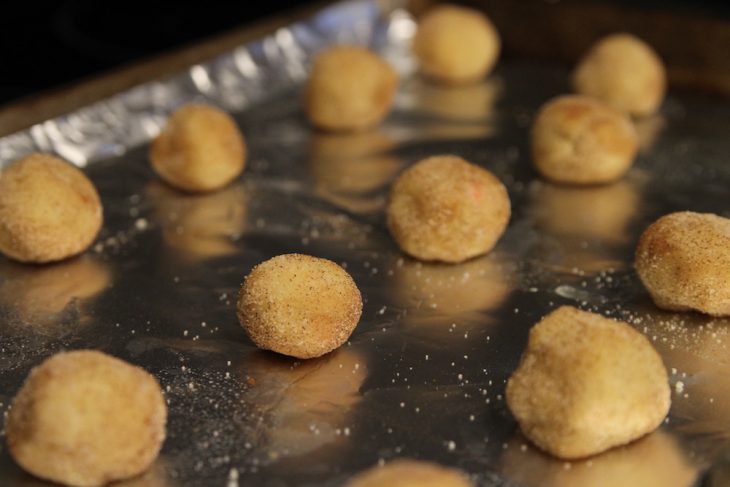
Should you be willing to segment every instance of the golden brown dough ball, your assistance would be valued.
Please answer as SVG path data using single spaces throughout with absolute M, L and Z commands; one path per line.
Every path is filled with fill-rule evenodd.
M 147 469 L 157 456 L 165 436 L 166 406 L 160 387 L 155 379 L 147 372 L 118 359 L 97 351 L 83 350 L 56 354 L 33 369 L 13 401 L 5 426 L 10 454 L 25 470 L 41 478 L 72 486 L 98 486 L 137 475 Z
M 442 466 L 429 462 L 404 459 L 399 459 L 382 466 L 375 466 L 357 475 L 344 485 L 347 487 L 469 487 L 473 486 L 464 473 L 459 470 Z
M 387 222 L 391 233 L 402 250 L 412 256 L 421 260 L 457 263 L 490 251 L 504 232 L 510 217 L 510 203 L 506 188 L 492 173 L 457 156 L 443 155 L 423 159 L 402 173 L 392 186 L 387 211 Z
M 716 316 L 730 315 L 730 226 L 730 220 L 716 215 L 690 212 L 678 212 L 664 216 L 648 227 L 642 235 L 636 250 L 635 263 L 637 273 L 658 307 L 676 311 L 694 310 Z
M 616 446 L 626 444 L 656 429 L 664 419 L 670 407 L 670 391 L 667 374 L 661 358 L 647 338 L 626 324 L 568 306 L 562 306 L 549 314 L 531 329 L 527 346 L 518 368 L 508 380 L 506 391 L 507 403 L 526 437 L 542 449 L 559 458 L 576 459 L 596 454 Z
M 340 266 L 330 260 L 299 254 L 287 254 L 274 257 L 258 265 L 249 273 L 240 289 L 237 308 L 239 320 L 253 342 L 260 348 L 303 359 L 321 356 L 341 346 L 349 337 L 358 323 L 362 310 L 362 302 L 360 292 L 349 274 Z
M 597 100 L 578 95 L 567 95 L 558 97 L 546 103 L 540 110 L 533 124 L 531 136 L 533 161 L 538 171 L 546 178 L 557 183 L 578 184 L 588 184 L 605 183 L 619 179 L 628 171 L 632 164 L 638 149 L 638 136 L 630 119 L 622 113 Z
M 149 154 L 152 166 L 159 176 L 169 184 L 179 189 L 190 192 L 209 192 L 227 185 L 241 173 L 245 166 L 246 148 L 243 136 L 234 120 L 226 113 L 218 108 L 201 104 L 188 104 L 175 111 L 170 117 L 166 125 L 157 138 L 152 143 Z
M 498 32 L 488 18 L 479 11 L 455 5 L 440 5 L 431 9 L 423 15 L 418 24 L 418 29 L 413 42 L 413 50 L 423 73 L 429 77 L 447 83 L 467 83 L 476 81 L 487 75 L 495 65 L 500 52 L 500 40 Z
M 99 196 L 93 184 L 80 170 L 58 158 L 45 154 L 33 154 L 11 164 L 0 173 L 0 252 L 12 259 L 23 262 L 43 263 L 61 260 L 80 253 L 87 249 L 98 233 L 102 224 L 102 208 Z
M 330 47 L 317 55 L 305 92 L 305 111 L 311 122 L 318 128 L 333 131 L 353 131 L 375 126 L 387 115 L 392 105 L 398 81 L 397 75 L 389 64 L 370 50 L 359 46 L 342 46 Z
M 641 116 L 650 115 L 657 111 L 665 95 L 667 82 L 664 65 L 659 57 L 651 47 L 640 39 L 630 34 L 622 33 L 607 36 L 595 43 L 580 61 L 573 74 L 572 79 L 575 91 L 581 94 L 598 98 L 618 109 L 633 115 Z

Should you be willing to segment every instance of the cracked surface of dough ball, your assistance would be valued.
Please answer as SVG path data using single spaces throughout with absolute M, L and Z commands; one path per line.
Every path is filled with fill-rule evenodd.
M 35 153 L 11 164 L 0 172 L 0 251 L 8 257 L 21 262 L 44 263 L 62 260 L 80 253 L 87 249 L 96 237 L 102 225 L 103 211 L 99 196 L 95 187 L 82 171 L 61 159 L 45 154 Z
M 429 462 L 403 459 L 393 461 L 383 466 L 375 466 L 355 476 L 344 487 L 474 487 L 462 471 Z
M 587 457 L 635 440 L 656 429 L 667 415 L 670 405 L 670 391 L 667 373 L 661 358 L 647 338 L 627 324 L 568 306 L 562 306 L 546 316 L 531 329 L 526 350 L 517 369 L 507 382 L 506 395 L 507 403 L 526 437 L 539 447 L 557 457 L 567 459 Z
M 532 154 L 535 167 L 546 178 L 557 183 L 578 184 L 592 184 L 613 182 L 623 176 L 631 167 L 638 149 L 638 137 L 632 122 L 626 115 L 599 101 L 581 95 L 568 95 L 555 98 L 546 103 L 539 111 L 533 124 L 531 136 Z
M 489 252 L 506 229 L 510 215 L 510 201 L 506 188 L 492 173 L 457 156 L 441 155 L 423 159 L 403 172 L 397 179 L 391 188 L 387 210 L 387 223 L 393 237 L 403 251 L 420 260 L 456 263 Z
M 239 320 L 253 342 L 260 348 L 303 359 L 321 356 L 337 348 L 347 341 L 357 324 L 362 312 L 361 294 L 351 276 L 339 265 L 329 260 L 301 254 L 284 254 L 272 258 L 258 265 L 249 273 L 240 289 L 237 306 Z
M 167 410 L 160 387 L 155 379 L 142 369 L 100 352 L 87 350 L 58 353 L 33 369 L 13 401 L 5 426 L 10 454 L 25 470 L 41 478 L 72 486 L 101 486 L 113 481 L 135 476 L 147 469 L 156 458 L 164 439 Z
M 659 108 L 665 95 L 667 82 L 665 69 L 662 61 L 653 49 L 642 40 L 630 34 L 621 33 L 607 36 L 595 43 L 580 61 L 572 76 L 574 89 L 581 94 L 598 98 L 618 109 L 634 115 L 642 116 L 654 114 Z
M 318 128 L 331 131 L 352 131 L 365 129 L 377 125 L 389 112 L 393 103 L 398 81 L 397 74 L 389 64 L 374 52 L 362 47 L 342 45 L 328 48 L 317 55 L 305 91 L 305 111 L 311 122 Z
M 177 109 L 169 118 L 166 125 L 150 147 L 150 158 L 153 168 L 162 179 L 172 186 L 188 192 L 207 192 L 216 190 L 227 185 L 242 173 L 245 167 L 246 149 L 244 138 L 233 118 L 225 112 L 217 108 L 202 104 L 188 104 Z
M 441 5 L 431 9 L 423 15 L 418 24 L 418 29 L 413 42 L 413 49 L 422 71 L 428 77 L 447 83 L 453 84 L 474 82 L 486 76 L 493 68 L 499 55 L 500 47 L 500 39 L 497 30 L 488 18 L 477 10 L 454 5 Z
M 716 316 L 730 316 L 730 225 L 730 220 L 717 215 L 688 212 L 678 212 L 663 216 L 645 230 L 640 239 L 636 250 L 635 265 L 638 275 L 658 307 L 675 311 L 694 310 Z

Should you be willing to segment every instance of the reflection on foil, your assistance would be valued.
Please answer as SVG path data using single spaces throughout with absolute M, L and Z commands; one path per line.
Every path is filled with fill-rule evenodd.
M 248 194 L 243 183 L 237 182 L 217 192 L 201 195 L 192 195 L 180 192 L 158 181 L 154 181 L 146 187 L 146 192 L 157 214 L 156 220 L 160 225 L 163 238 L 166 244 L 180 253 L 183 257 L 198 260 L 229 255 L 238 251 L 235 242 L 244 232 L 247 224 L 247 214 Z
M 566 462 L 554 458 L 538 450 L 521 437 L 515 438 L 508 443 L 502 458 L 502 471 L 506 477 L 525 487 L 686 487 L 692 486 L 698 474 L 697 470 L 682 451 L 674 438 L 665 432 L 659 430 L 624 447 L 619 447 L 581 461 Z
M 88 321 L 89 317 L 83 311 L 93 298 L 111 285 L 111 273 L 105 263 L 88 254 L 47 266 L 34 266 L 15 263 L 4 259 L 0 261 L 0 275 L 4 276 L 0 283 L 0 304 L 11 311 L 21 321 L 32 327 L 38 332 L 55 334 L 54 327 L 61 322 L 74 322 L 64 324 L 64 330 L 57 330 L 66 332 Z
M 435 83 L 418 76 L 408 81 L 399 100 L 403 108 L 453 121 L 484 121 L 493 118 L 495 114 L 495 108 L 503 90 L 502 79 L 492 78 L 476 83 L 463 86 L 451 86 Z
M 641 152 L 646 153 L 650 152 L 666 127 L 666 119 L 660 114 L 656 114 L 654 115 L 634 120 L 635 127 L 639 138 L 639 147 Z
M 342 348 L 318 359 L 300 361 L 268 352 L 254 352 L 242 372 L 252 386 L 243 397 L 245 401 L 260 410 L 263 418 L 262 427 L 270 456 L 285 457 L 304 455 L 346 440 L 350 433 L 349 419 L 353 411 L 361 401 L 360 388 L 367 376 L 367 365 L 360 353 L 348 348 Z

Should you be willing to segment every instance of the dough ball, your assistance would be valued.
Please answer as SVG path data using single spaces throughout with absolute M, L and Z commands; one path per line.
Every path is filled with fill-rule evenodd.
M 61 260 L 80 253 L 87 249 L 97 236 L 102 224 L 102 208 L 98 193 L 92 182 L 76 167 L 50 155 L 35 153 L 11 164 L 0 173 L 0 251 L 11 259 L 23 262 L 43 263 Z
M 641 280 L 658 307 L 676 311 L 694 310 L 716 316 L 730 316 L 730 225 L 730 220 L 716 215 L 690 212 L 677 212 L 662 217 L 645 230 L 636 249 L 635 266 Z
M 260 348 L 303 359 L 321 356 L 341 346 L 349 337 L 358 323 L 362 310 L 361 294 L 351 276 L 340 266 L 330 260 L 299 254 L 286 254 L 274 257 L 256 266 L 245 279 L 239 294 L 237 307 L 239 320 L 253 342 Z
M 459 470 L 445 467 L 429 462 L 403 459 L 399 459 L 382 466 L 375 466 L 355 476 L 344 487 L 469 487 L 473 486 L 464 473 Z
M 97 351 L 84 350 L 56 354 L 33 369 L 13 401 L 5 426 L 10 454 L 25 470 L 41 478 L 72 486 L 100 486 L 113 481 L 135 476 L 147 469 L 157 456 L 165 436 L 166 406 L 160 387 L 155 379 L 147 372 L 118 359 Z
M 225 186 L 235 179 L 243 170 L 245 166 L 246 148 L 243 136 L 234 120 L 226 113 L 218 108 L 201 104 L 188 104 L 175 111 L 170 117 L 165 127 L 153 142 L 150 149 L 150 158 L 152 166 L 159 176 L 169 184 L 179 189 L 190 192 L 209 192 Z
M 317 55 L 306 89 L 305 98 L 305 111 L 311 122 L 318 128 L 333 131 L 349 131 L 360 130 L 377 125 L 389 112 L 393 102 L 398 80 L 397 75 L 391 66 L 376 54 L 366 48 L 353 46 L 337 46 L 326 49 Z
M 507 403 L 526 437 L 541 448 L 559 458 L 574 459 L 589 456 L 632 441 L 656 429 L 667 415 L 670 405 L 670 391 L 667 374 L 661 358 L 647 339 L 627 324 L 568 306 L 562 306 L 545 317 L 530 331 L 528 344 L 518 368 L 508 380 L 506 391 Z
M 429 77 L 447 83 L 467 83 L 476 81 L 487 75 L 495 65 L 500 51 L 500 40 L 498 32 L 488 18 L 479 11 L 455 5 L 441 5 L 431 9 L 423 15 L 418 24 L 418 29 L 413 42 L 413 50 L 423 73 Z
M 657 111 L 665 95 L 667 82 L 665 68 L 660 58 L 652 48 L 640 39 L 630 34 L 621 33 L 607 36 L 595 43 L 581 60 L 572 75 L 574 89 L 580 94 L 598 98 L 618 109 L 633 115 L 641 116 L 650 115 Z
M 420 161 L 402 173 L 392 186 L 387 211 L 387 222 L 391 233 L 402 250 L 412 256 L 421 260 L 457 263 L 490 251 L 504 232 L 510 217 L 510 203 L 506 187 L 490 172 L 453 155 L 432 156 Z
M 630 119 L 624 114 L 597 100 L 577 95 L 559 96 L 545 104 L 540 110 L 533 124 L 531 136 L 533 158 L 536 169 L 546 178 L 557 183 L 578 184 L 591 184 L 612 182 L 623 176 L 631 166 L 638 149 L 638 136 Z

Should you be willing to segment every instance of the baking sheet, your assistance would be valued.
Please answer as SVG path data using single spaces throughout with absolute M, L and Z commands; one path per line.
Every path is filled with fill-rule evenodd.
M 671 93 L 659 116 L 639 122 L 643 147 L 635 168 L 615 185 L 584 189 L 557 187 L 541 182 L 531 168 L 527 140 L 530 119 L 542 102 L 569 89 L 564 68 L 513 62 L 502 63 L 487 82 L 459 89 L 433 86 L 414 76 L 406 45 L 413 32 L 413 20 L 398 7 L 363 1 L 336 5 L 316 17 L 167 81 L 151 84 L 0 141 L 3 164 L 30 150 L 51 150 L 83 166 L 98 187 L 105 207 L 105 226 L 95 246 L 83 256 L 52 266 L 24 266 L 0 259 L 0 406 L 4 412 L 31 367 L 60 349 L 97 348 L 143 366 L 160 380 L 170 407 L 168 438 L 159 459 L 146 475 L 121 486 L 338 486 L 355 472 L 397 457 L 419 458 L 462 468 L 481 486 L 695 485 L 726 448 L 730 431 L 730 321 L 697 315 L 664 313 L 653 307 L 630 265 L 637 237 L 654 218 L 674 210 L 712 211 L 730 217 L 730 168 L 725 159 L 730 150 L 730 101 L 691 93 Z M 505 381 L 518 362 L 531 324 L 560 304 L 571 304 L 629 321 L 654 341 L 671 373 L 674 403 L 668 420 L 659 431 L 634 444 L 582 462 L 558 462 L 538 452 L 522 438 L 503 401 Z M 389 183 L 398 172 L 423 156 L 453 152 L 492 170 L 508 186 L 514 212 L 507 232 L 492 254 L 455 266 L 422 264 L 402 256 L 389 238 L 382 213 Z M 327 257 L 345 265 L 360 287 L 365 303 L 361 322 L 347 345 L 322 359 L 301 362 L 254 349 L 236 320 L 234 299 L 242 279 L 256 263 L 286 251 Z M 323 45 L 340 40 L 368 43 L 386 54 L 404 75 L 394 111 L 380 128 L 356 135 L 326 135 L 311 131 L 300 109 L 300 88 L 311 54 Z M 204 98 L 234 111 L 249 145 L 250 160 L 243 177 L 219 193 L 187 197 L 164 186 L 150 170 L 144 143 L 157 132 L 168 111 L 188 100 Z M 14 466 L 3 443 L 0 449 L 0 485 L 45 485 Z

